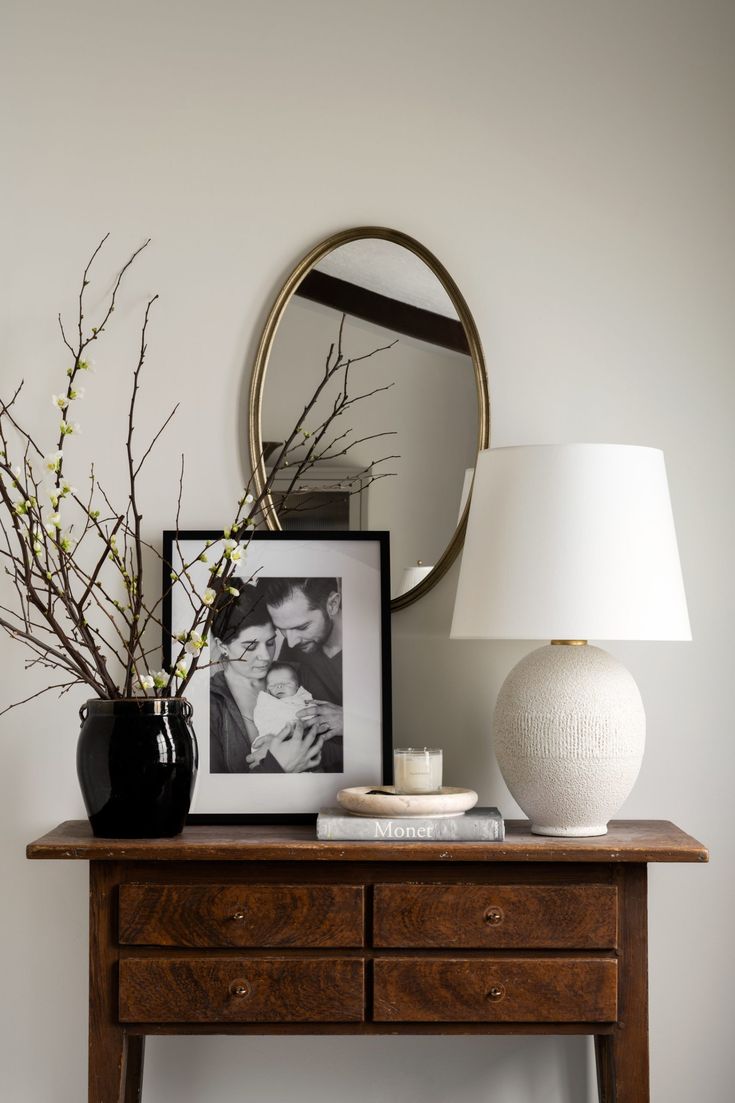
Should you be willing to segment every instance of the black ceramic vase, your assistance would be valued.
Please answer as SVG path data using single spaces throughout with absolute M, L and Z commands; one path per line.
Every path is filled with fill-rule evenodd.
M 77 749 L 77 772 L 89 819 L 95 836 L 107 838 L 171 837 L 181 832 L 191 803 L 198 764 L 197 741 L 190 723 L 193 712 L 190 702 L 179 698 L 156 699 L 133 698 L 112 700 L 92 699 L 80 709 L 82 724 Z

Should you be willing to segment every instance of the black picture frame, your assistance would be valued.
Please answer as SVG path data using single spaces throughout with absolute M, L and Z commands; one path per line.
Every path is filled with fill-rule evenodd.
M 198 670 L 187 687 L 186 696 L 195 707 L 193 723 L 200 747 L 200 772 L 193 806 L 187 823 L 209 825 L 314 823 L 320 806 L 334 804 L 338 789 L 357 784 L 390 784 L 392 780 L 392 704 L 390 606 L 389 532 L 378 531 L 324 532 L 255 531 L 248 537 L 246 557 L 236 574 L 243 582 L 267 577 L 268 559 L 279 567 L 275 576 L 285 578 L 335 576 L 339 564 L 341 598 L 354 595 L 366 619 L 368 665 L 380 703 L 372 701 L 370 688 L 356 672 L 345 647 L 345 726 L 347 730 L 349 684 L 368 704 L 368 711 L 380 730 L 376 734 L 364 719 L 365 709 L 359 709 L 360 723 L 366 727 L 363 742 L 351 745 L 345 729 L 342 772 L 315 774 L 311 772 L 291 775 L 210 772 L 209 680 L 213 668 Z M 163 598 L 162 607 L 164 667 L 172 666 L 172 640 L 181 623 L 183 593 L 170 578 L 180 564 L 182 552 L 189 560 L 196 546 L 223 541 L 223 530 L 187 530 L 163 532 Z M 257 811 L 234 811 L 232 805 L 240 792 L 244 803 L 257 792 Z M 372 762 L 371 769 L 346 768 L 351 760 Z M 285 807 L 264 808 L 271 793 L 277 806 L 280 793 Z M 315 806 L 293 810 L 295 787 L 298 799 Z M 312 568 L 302 571 L 291 569 L 301 563 Z M 202 580 L 207 577 L 208 565 L 201 565 Z M 301 796 L 293 783 L 302 778 Z M 354 637 L 358 627 L 353 621 L 350 634 Z M 211 561 L 216 550 L 214 546 L 208 553 Z M 351 550 L 344 547 L 347 542 L 356 546 Z

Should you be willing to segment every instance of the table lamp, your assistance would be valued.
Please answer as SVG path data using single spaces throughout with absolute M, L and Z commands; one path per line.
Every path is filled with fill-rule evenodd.
M 691 636 L 663 455 L 653 448 L 608 444 L 571 444 L 498 448 L 479 452 L 450 637 L 552 641 L 530 653 L 511 671 L 500 690 L 493 720 L 495 751 L 508 789 L 530 820 L 533 833 L 556 836 L 601 836 L 633 787 L 641 765 L 645 739 L 645 715 L 640 694 L 631 674 L 605 650 L 588 644 L 587 640 L 691 640 Z

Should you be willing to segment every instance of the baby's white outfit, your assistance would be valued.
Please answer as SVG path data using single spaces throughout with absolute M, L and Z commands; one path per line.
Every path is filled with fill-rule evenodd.
M 260 737 L 274 735 L 281 731 L 285 725 L 294 721 L 296 715 L 307 703 L 313 699 L 310 692 L 300 686 L 295 694 L 289 697 L 279 699 L 264 691 L 259 692 L 253 715 L 253 719 Z

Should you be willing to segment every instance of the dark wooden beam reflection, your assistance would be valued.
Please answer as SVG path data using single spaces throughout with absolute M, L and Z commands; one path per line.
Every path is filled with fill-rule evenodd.
M 308 300 L 316 302 L 382 327 L 388 330 L 463 354 L 471 355 L 463 325 L 460 321 L 392 298 L 318 271 L 312 270 L 300 283 L 295 294 Z

